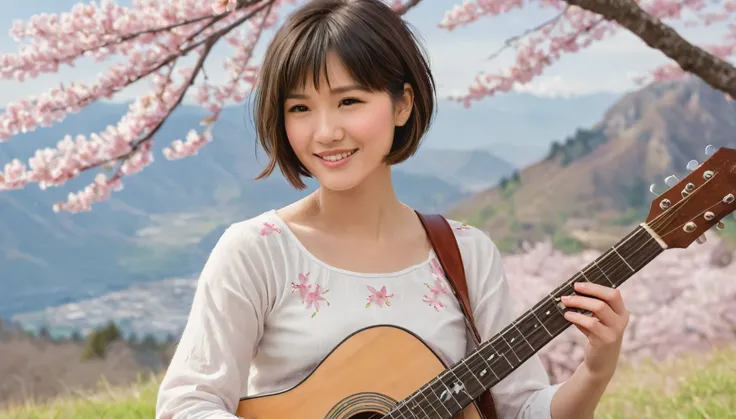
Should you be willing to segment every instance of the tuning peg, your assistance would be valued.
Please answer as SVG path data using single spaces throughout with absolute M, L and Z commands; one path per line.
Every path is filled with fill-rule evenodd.
M 649 191 L 656 196 L 658 196 L 660 195 L 656 192 L 655 191 L 656 184 L 652 183 L 649 188 Z M 736 217 L 736 212 L 735 215 Z
M 712 155 L 716 150 L 714 146 L 712 145 L 707 145 L 705 149 L 705 155 L 708 156 Z
M 666 184 L 670 187 L 674 186 L 675 185 L 679 182 L 679 180 L 675 175 L 670 175 L 664 180 Z
M 725 228 L 725 224 L 721 221 L 720 221 L 716 224 L 716 228 L 719 230 L 723 230 Z
M 691 171 L 696 169 L 699 165 L 699 164 L 697 160 L 690 160 L 687 165 L 687 169 Z
M 703 244 L 707 241 L 707 237 L 705 235 L 701 235 L 696 239 L 697 243 L 702 244 Z

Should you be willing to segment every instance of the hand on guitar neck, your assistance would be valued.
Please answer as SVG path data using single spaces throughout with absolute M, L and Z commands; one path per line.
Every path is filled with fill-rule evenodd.
M 574 284 L 575 294 L 560 297 L 562 302 L 567 308 L 564 317 L 578 328 L 588 339 L 584 354 L 584 365 L 587 369 L 588 374 L 598 380 L 609 380 L 613 375 L 620 352 L 624 333 L 629 321 L 629 315 L 619 290 L 614 288 L 588 282 L 578 282 Z

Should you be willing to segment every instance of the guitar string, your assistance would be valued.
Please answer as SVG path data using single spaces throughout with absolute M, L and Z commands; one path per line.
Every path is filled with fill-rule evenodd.
M 393 407 L 391 410 L 404 416 L 400 410 L 420 394 L 429 402 L 429 406 L 436 412 L 435 403 L 430 401 L 424 393 L 424 388 L 432 386 L 433 382 L 437 381 L 445 387 L 444 378 L 448 372 L 452 372 L 453 375 L 464 384 L 466 380 L 472 376 L 475 377 L 472 369 L 479 367 L 488 366 L 493 373 L 493 368 L 485 360 L 481 359 L 477 362 L 473 362 L 471 363 L 465 362 L 467 372 L 458 371 L 459 375 L 450 370 L 459 363 L 459 362 L 449 368 L 432 380 L 421 387 L 411 395 Z M 536 306 L 530 310 L 518 319 L 514 321 L 503 329 L 503 330 L 496 334 L 496 338 L 481 344 L 485 347 L 487 343 L 493 349 L 499 357 L 496 361 L 492 361 L 491 364 L 502 363 L 502 359 L 505 359 L 514 370 L 524 363 L 523 362 L 514 367 L 505 355 L 513 353 L 516 358 L 519 359 L 511 346 L 507 342 L 508 350 L 499 354 L 493 347 L 506 332 L 516 325 L 516 323 L 526 320 L 532 316 L 536 317 L 534 313 Z M 719 172 L 715 172 L 713 176 L 682 200 L 678 201 L 674 206 L 656 217 L 649 223 L 650 227 L 658 229 L 666 224 L 674 218 L 673 212 L 677 207 L 682 205 L 691 198 L 696 195 L 699 190 L 713 179 Z M 555 290 L 549 294 L 550 296 L 555 292 L 565 288 L 572 283 L 577 282 L 577 277 L 580 276 L 581 271 L 583 274 L 583 278 L 587 279 L 584 274 L 586 270 L 590 268 L 593 262 L 590 263 L 572 278 L 561 285 Z M 613 261 L 606 263 L 605 262 L 601 265 L 607 269 L 618 268 L 628 264 L 621 256 Z M 637 248 L 637 252 L 649 245 L 655 239 L 649 234 L 649 238 Z M 626 241 L 634 239 L 640 232 L 647 232 L 643 229 L 637 229 Z M 465 361 L 471 356 L 477 354 L 480 349 L 473 352 L 470 356 L 465 357 L 460 361 Z M 679 226 L 661 236 L 662 237 L 669 235 L 680 227 Z M 443 402 L 437 397 L 439 404 L 447 410 L 449 411 Z M 569 323 L 562 327 L 561 331 L 563 331 L 569 327 L 572 323 Z M 719 204 L 720 202 L 702 211 L 699 215 Z M 609 250 L 602 256 L 608 257 L 611 250 Z M 646 257 L 648 258 L 653 254 L 658 252 L 653 252 Z M 463 406 L 456 399 L 454 400 L 461 406 Z M 560 333 L 560 331 L 556 331 L 554 335 Z M 523 338 L 525 336 L 519 331 L 519 332 Z M 475 364 L 472 368 L 469 364 Z M 472 398 L 467 391 L 465 393 Z M 615 251 L 615 246 L 611 249 Z M 538 350 L 533 348 L 536 353 Z M 450 395 L 453 399 L 456 397 Z M 478 383 L 485 387 L 482 383 Z M 603 268 L 598 267 L 603 271 Z M 375 413 L 371 418 L 375 416 Z
M 427 387 L 431 387 L 438 380 L 445 387 L 444 380 L 447 374 L 447 371 L 453 368 L 449 368 L 434 379 L 418 389 L 415 393 L 406 398 L 401 402 L 396 405 L 395 411 L 403 416 L 401 409 L 409 403 L 415 398 L 419 395 L 424 393 L 424 389 Z M 494 372 L 493 366 L 498 362 L 502 363 L 504 359 L 513 367 L 513 366 L 505 356 L 514 350 L 509 345 L 509 350 L 499 354 L 496 350 L 496 352 L 499 356 L 496 361 L 491 362 L 490 369 Z M 493 347 L 497 343 L 499 342 L 499 337 L 503 335 L 507 331 L 515 324 L 513 323 L 509 325 L 496 335 L 497 337 L 491 341 L 489 346 Z M 460 378 L 457 374 L 452 374 L 457 378 L 464 383 L 466 378 L 470 378 L 470 374 L 467 372 L 459 371 Z M 530 314 L 535 310 L 536 306 L 519 319 L 519 322 L 529 318 Z M 623 263 L 619 259 L 615 259 L 615 262 L 611 263 L 616 267 L 622 267 Z M 469 369 L 474 367 L 483 366 L 483 364 L 479 362 L 471 367 L 471 366 L 467 364 L 475 364 L 473 362 L 469 363 L 466 363 L 466 365 Z M 649 244 L 654 239 L 650 237 L 647 241 L 642 244 L 639 248 L 640 249 Z M 638 229 L 627 241 L 636 237 L 638 233 L 642 232 L 642 229 Z M 557 289 L 567 287 L 569 281 L 567 281 Z M 463 406 L 455 398 L 454 396 L 451 396 L 459 406 Z M 570 326 L 568 324 L 563 327 L 563 330 Z M 444 406 L 444 403 L 440 400 L 437 401 Z M 477 354 L 478 350 L 477 350 L 470 356 Z M 466 390 L 466 394 L 471 398 L 470 394 Z M 605 264 L 602 265 L 607 268 L 609 267 Z M 430 404 L 434 404 L 433 402 L 429 402 Z M 572 282 L 574 282 L 575 276 Z M 551 295 L 554 291 L 549 294 Z M 591 265 L 589 263 L 588 267 Z M 414 416 L 412 411 L 412 416 Z M 558 333 L 559 331 L 554 332 Z M 463 358 L 467 359 L 468 357 Z
M 662 226 L 668 223 L 673 218 L 672 211 L 667 211 L 654 218 L 655 219 L 650 223 L 650 227 L 651 226 L 658 229 Z M 416 393 L 405 399 L 405 401 L 396 405 L 396 413 L 402 414 L 400 409 L 414 398 L 420 394 L 424 395 L 423 392 L 426 387 L 431 386 L 432 382 L 429 382 L 420 388 Z M 472 375 L 475 376 L 472 370 L 473 367 L 483 366 L 487 362 L 479 362 L 471 368 L 466 361 L 466 366 L 469 371 L 467 372 L 460 372 L 460 376 L 464 378 L 457 377 L 457 374 L 452 373 L 464 383 L 466 378 L 468 378 Z M 649 238 L 638 247 L 638 251 L 642 249 L 650 244 L 654 238 L 650 236 Z M 499 360 L 495 362 L 502 362 L 500 359 L 504 357 L 510 352 L 515 354 L 509 344 L 506 345 L 509 346 L 509 350 L 499 355 Z M 511 324 L 496 336 L 502 337 L 503 334 L 511 328 L 509 327 L 515 327 L 516 321 Z M 444 376 L 446 376 L 447 370 L 437 377 L 440 381 L 440 384 L 444 384 Z M 617 260 L 611 264 L 616 268 L 623 266 L 623 265 L 619 259 L 615 259 Z M 627 241 L 632 239 L 636 237 L 639 232 L 642 232 L 642 230 L 639 230 L 633 234 Z M 533 308 L 532 311 L 528 312 L 527 315 L 523 316 L 520 321 L 525 319 L 531 314 L 533 314 Z M 663 234 L 662 237 L 667 236 L 674 232 L 677 228 L 675 229 Z M 719 204 L 720 203 L 717 203 L 698 214 L 699 216 L 709 209 Z M 587 267 L 582 270 L 583 274 L 583 277 L 585 277 L 584 272 L 591 266 L 590 263 Z M 492 346 L 499 341 L 497 337 L 490 346 Z M 438 400 L 441 405 L 447 409 L 447 408 L 442 401 Z M 686 198 L 694 196 L 697 191 L 695 191 Z M 436 411 L 434 407 L 434 403 L 430 402 L 430 406 Z M 562 330 L 563 330 L 570 326 L 569 325 L 564 326 Z M 681 203 L 687 200 L 683 200 L 678 202 L 681 206 Z M 558 287 L 558 289 L 567 286 L 567 282 L 563 287 Z M 607 264 L 603 264 L 608 270 Z M 574 276 L 572 282 L 576 282 Z M 523 338 L 525 336 L 519 331 Z M 556 331 L 555 334 L 559 333 L 559 331 Z M 467 360 L 466 356 L 463 361 Z M 433 390 L 433 394 L 437 395 Z M 676 208 L 674 207 L 671 209 L 673 210 Z M 427 399 L 426 395 L 424 399 Z M 651 254 L 647 256 L 648 258 Z M 512 364 L 509 362 L 510 366 Z M 494 370 L 491 368 L 492 372 Z M 528 345 L 531 347 L 531 344 Z M 462 404 L 457 403 L 460 405 Z M 434 381 L 436 380 L 431 380 Z M 478 383 L 481 384 L 483 383 Z M 467 395 L 467 390 L 466 393 Z
M 707 182 L 700 186 L 697 191 L 695 191 L 684 199 L 678 202 L 675 207 L 671 208 L 671 210 L 670 211 L 666 211 L 661 214 L 654 219 L 650 224 L 651 227 L 658 229 L 666 224 L 668 224 L 674 217 L 675 216 L 671 214 L 675 211 L 673 211 L 677 206 L 681 205 L 690 198 L 694 196 L 703 185 L 704 187 Z M 412 395 L 405 399 L 406 400 L 402 403 L 397 404 L 397 410 L 396 408 L 397 413 L 401 414 L 400 409 L 419 394 L 423 392 L 425 387 L 431 386 L 432 382 L 429 382 L 423 386 Z M 490 346 L 492 347 L 493 345 L 499 341 L 498 338 L 499 337 L 502 337 L 503 334 L 511 328 L 509 327 L 515 327 L 516 322 L 513 322 L 502 331 L 497 334 L 498 337 L 495 339 L 493 341 Z M 453 373 L 453 375 L 464 383 L 466 378 L 469 378 L 469 374 L 473 374 L 471 367 L 468 366 L 468 363 L 466 363 L 466 368 L 467 366 L 470 371 L 465 373 L 460 372 L 461 377 L 463 377 L 461 380 L 460 378 L 456 376 L 458 375 Z M 499 360 L 495 362 L 500 362 L 501 362 L 501 358 L 503 358 L 510 352 L 515 354 L 513 355 L 517 355 L 513 352 L 513 349 L 507 343 L 507 346 L 509 346 L 509 350 L 500 354 L 499 355 Z M 650 237 L 643 243 L 639 246 L 637 250 L 640 250 L 651 243 L 654 238 L 650 236 Z M 445 371 L 437 377 L 440 381 L 441 382 L 439 383 L 444 385 L 444 376 L 446 376 L 447 371 Z M 624 265 L 618 260 L 620 259 L 616 259 L 616 263 L 615 261 L 612 265 L 618 268 Z M 532 315 L 534 311 L 534 307 L 533 309 L 529 311 L 526 315 L 521 317 L 520 321 L 523 320 L 528 317 L 531 312 Z M 629 238 L 628 237 L 627 241 L 632 239 L 635 238 L 638 233 L 643 231 L 643 229 L 641 229 L 636 232 Z M 703 213 L 709 209 L 713 208 L 715 206 L 720 204 L 718 202 L 710 207 L 701 212 L 698 216 L 703 214 Z M 669 235 L 677 229 L 677 228 L 674 229 L 664 234 L 660 237 L 664 237 Z M 580 271 L 583 272 L 583 277 L 585 277 L 584 272 L 586 270 L 592 265 L 590 264 L 584 268 L 584 269 Z M 481 363 L 479 362 L 478 364 L 473 367 L 481 366 L 481 368 L 484 364 L 488 364 L 485 362 Z M 565 285 L 558 287 L 558 290 L 567 286 L 566 282 Z M 567 281 L 570 282 L 576 282 L 575 279 L 577 277 L 573 277 L 572 281 Z M 566 329 L 571 324 L 567 324 L 569 325 L 564 326 L 562 330 Z M 444 405 L 444 403 L 439 400 L 438 400 L 443 406 L 446 410 L 447 409 Z M 715 178 L 715 173 L 714 175 L 711 179 Z M 469 357 L 466 357 L 462 360 L 465 360 Z M 507 361 L 511 366 L 511 364 L 507 359 Z M 555 334 L 560 332 L 558 330 Z M 469 397 L 469 395 L 466 390 L 466 395 L 467 393 Z M 647 256 L 647 257 L 651 256 L 651 254 Z M 605 263 L 603 266 L 607 266 Z M 524 337 L 523 333 L 521 337 Z M 519 330 L 520 334 L 522 333 Z M 494 362 L 493 362 L 494 365 L 496 363 Z M 491 370 L 493 371 L 492 367 Z M 462 404 L 457 403 L 460 405 Z M 552 294 L 551 292 L 550 295 Z M 431 380 L 434 381 L 436 380 Z M 425 398 L 426 400 L 426 395 Z
M 672 214 L 673 211 L 666 211 L 655 218 L 650 224 L 653 228 L 658 229 L 671 221 L 675 217 Z M 502 331 L 497 334 L 498 338 L 494 339 L 490 346 L 492 347 L 499 341 L 498 337 L 502 337 L 504 333 L 508 331 L 511 327 L 515 327 L 516 322 L 514 321 Z M 509 346 L 509 350 L 500 354 L 496 351 L 499 356 L 499 360 L 496 362 L 502 362 L 500 358 L 504 357 L 510 352 L 516 356 L 515 352 L 513 352 L 513 348 L 506 342 L 506 346 Z M 645 242 L 641 244 L 637 250 L 641 251 L 640 250 L 651 243 L 654 238 L 650 236 Z M 536 310 L 537 306 L 531 309 L 533 310 L 528 311 L 526 315 L 522 317 L 520 321 L 527 319 L 529 315 L 533 315 Z M 702 215 L 706 211 L 720 204 L 719 202 L 707 208 L 699 213 L 698 216 Z M 616 262 L 612 264 L 617 268 L 622 266 L 621 262 L 617 258 Z M 635 238 L 638 233 L 643 230 L 639 230 L 634 233 L 631 237 L 627 239 L 627 241 Z M 673 233 L 677 228 L 663 234 L 661 237 L 667 236 Z M 465 378 L 469 378 L 468 373 L 462 373 L 463 379 L 460 381 L 465 382 Z M 587 267 L 580 271 L 583 272 L 583 277 L 587 280 L 584 274 L 587 269 L 592 265 L 590 263 Z M 447 374 L 443 372 L 438 378 L 442 381 L 446 375 Z M 416 392 L 421 392 L 425 388 L 432 383 L 428 383 Z M 486 362 L 480 362 L 473 367 L 481 366 L 482 368 Z M 695 191 L 687 197 L 688 199 L 696 194 L 699 191 Z M 564 287 L 568 286 L 566 282 L 565 285 L 558 287 L 558 292 L 560 289 L 564 289 Z M 525 337 L 517 327 L 517 330 L 524 339 Z M 682 206 L 686 199 L 678 202 Z M 572 281 L 568 281 L 573 283 L 576 282 L 575 277 L 573 277 Z M 408 400 L 412 398 L 417 395 L 413 395 L 406 399 Z M 531 344 L 528 345 L 536 352 L 537 350 L 533 348 Z M 570 326 L 569 325 L 564 326 L 562 330 L 563 330 Z M 469 373 L 475 376 L 471 369 Z M 467 360 L 468 356 L 463 359 Z M 707 182 L 701 186 L 702 188 Z M 443 380 L 441 384 L 445 385 L 444 384 Z M 676 208 L 674 207 L 671 209 L 673 210 Z M 468 364 L 466 361 L 466 368 Z M 511 363 L 507 359 L 507 362 Z M 648 258 L 651 254 L 647 256 Z M 559 332 L 558 330 L 555 334 Z M 492 372 L 494 370 L 491 368 Z M 605 264 L 602 266 L 606 266 Z
M 491 347 L 497 355 L 494 360 L 489 362 L 481 357 L 475 357 L 482 349 L 479 347 L 470 355 L 464 357 L 463 359 L 473 361 L 465 363 L 467 371 L 462 370 L 454 372 L 451 370 L 461 362 L 459 362 L 446 369 L 434 379 L 424 385 L 412 394 L 394 406 L 391 413 L 387 417 L 393 417 L 393 413 L 398 413 L 404 416 L 401 410 L 410 403 L 423 404 L 413 400 L 425 391 L 424 389 L 438 383 L 448 390 L 445 381 L 445 377 L 451 373 L 463 384 L 473 376 L 472 370 L 481 367 L 488 366 L 493 373 L 495 365 L 508 363 L 514 370 L 524 363 L 519 363 L 515 366 L 510 360 L 509 354 L 513 354 L 513 357 L 518 358 L 512 348 L 507 344 L 510 349 L 500 352 L 495 350 L 494 346 L 498 343 L 505 333 L 513 327 L 515 323 L 521 322 L 530 318 L 535 310 L 533 308 L 518 319 L 511 323 L 502 330 L 496 334 L 496 337 L 481 344 L 485 347 Z M 601 265 L 607 269 L 623 267 L 627 264 L 619 258 Z M 430 406 L 434 408 L 435 405 L 446 406 L 443 401 L 438 398 L 436 402 L 429 401 Z M 651 237 L 636 249 L 640 250 L 651 243 L 655 239 Z M 568 328 L 572 324 L 568 322 L 563 327 L 551 334 L 555 335 Z M 645 230 L 642 229 L 633 234 L 628 240 L 632 239 Z M 463 405 L 451 394 L 449 395 L 461 406 Z M 466 390 L 465 392 L 468 398 L 473 398 Z M 409 408 L 412 417 L 416 418 L 413 411 Z M 378 417 L 382 417 L 380 413 Z

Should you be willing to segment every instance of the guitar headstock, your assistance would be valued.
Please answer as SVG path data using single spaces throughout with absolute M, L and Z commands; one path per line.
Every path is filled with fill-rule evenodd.
M 646 223 L 670 248 L 686 248 L 712 227 L 723 228 L 721 220 L 736 210 L 736 149 L 720 148 L 698 167 L 697 162 L 691 161 L 688 167 L 693 169 L 691 173 L 673 185 L 652 202 Z

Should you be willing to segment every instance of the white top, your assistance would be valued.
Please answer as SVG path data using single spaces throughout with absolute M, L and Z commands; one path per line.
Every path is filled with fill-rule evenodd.
M 459 303 L 453 295 L 432 250 L 424 262 L 395 272 L 382 274 L 352 272 L 325 264 L 304 247 L 275 211 L 271 210 L 250 219 L 232 224 L 218 241 L 202 271 L 187 324 L 159 391 L 156 417 L 163 419 L 233 419 L 240 397 L 283 390 L 297 384 L 326 357 L 331 350 L 354 331 L 374 324 L 393 324 L 412 330 L 451 364 L 459 360 L 472 349 L 472 336 L 466 330 Z M 499 251 L 491 239 L 478 229 L 448 219 L 453 228 L 465 266 L 470 301 L 478 329 L 483 339 L 489 339 L 515 318 Z M 551 386 L 540 359 L 534 356 L 491 389 L 500 419 L 522 418 L 549 419 L 551 398 L 559 386 Z

